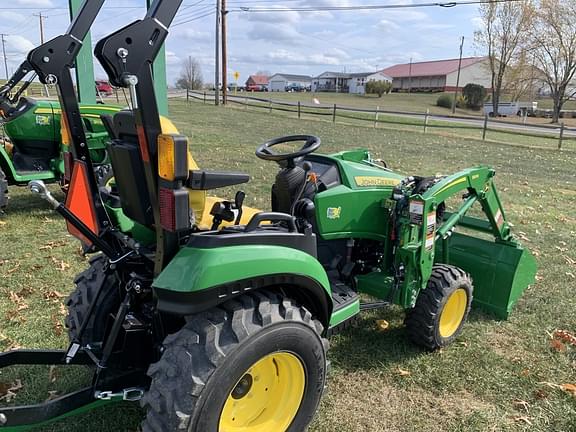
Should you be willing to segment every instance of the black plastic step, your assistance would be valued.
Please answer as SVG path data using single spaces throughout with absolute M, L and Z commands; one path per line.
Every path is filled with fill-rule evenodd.
M 339 281 L 330 280 L 332 293 L 332 297 L 334 309 L 336 311 L 349 305 L 357 301 L 359 296 L 358 293 L 349 286 L 343 282 Z

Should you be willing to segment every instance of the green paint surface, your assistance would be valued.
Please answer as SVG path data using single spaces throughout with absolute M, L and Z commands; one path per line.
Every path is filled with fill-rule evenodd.
M 331 291 L 327 275 L 319 262 L 307 253 L 295 249 L 277 246 L 259 245 L 248 245 L 244 246 L 234 246 L 210 249 L 187 247 L 182 248 L 156 279 L 152 285 L 157 288 L 181 292 L 195 292 L 235 281 L 261 276 L 277 274 L 290 274 L 307 276 L 321 284 L 329 296 Z
M 94 68 L 92 52 L 91 35 L 89 31 L 83 42 L 83 46 L 78 54 L 76 61 L 76 77 L 79 102 L 86 103 L 96 103 L 96 96 Z M 69 0 L 70 14 L 71 18 L 75 17 L 83 2 L 83 0 Z

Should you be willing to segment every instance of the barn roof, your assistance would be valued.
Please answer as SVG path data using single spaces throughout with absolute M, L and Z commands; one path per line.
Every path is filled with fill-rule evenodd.
M 267 85 L 269 81 L 269 79 L 267 76 L 261 75 L 250 75 L 248 79 L 250 80 L 250 78 L 255 85 Z
M 449 59 L 445 60 L 441 60 L 409 63 L 392 66 L 381 71 L 383 73 L 393 78 L 407 77 L 411 75 L 412 77 L 431 76 L 438 76 L 447 75 L 458 70 L 458 65 L 459 59 Z M 462 63 L 461 68 L 467 67 L 486 59 L 486 57 L 470 57 L 468 58 L 462 58 Z

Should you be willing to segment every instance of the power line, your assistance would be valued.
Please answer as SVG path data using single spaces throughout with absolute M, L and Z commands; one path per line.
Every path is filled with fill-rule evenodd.
M 423 3 L 409 4 L 366 5 L 346 6 L 325 6 L 303 7 L 276 8 L 262 7 L 239 6 L 237 12 L 295 12 L 336 11 L 376 10 L 383 9 L 397 9 L 429 7 L 437 7 L 450 8 L 462 5 L 505 3 L 519 2 L 524 0 L 466 0 L 464 1 Z
M 175 27 L 191 22 L 213 15 L 216 12 L 213 10 L 209 12 L 199 16 L 189 19 L 186 20 L 172 25 L 171 28 Z

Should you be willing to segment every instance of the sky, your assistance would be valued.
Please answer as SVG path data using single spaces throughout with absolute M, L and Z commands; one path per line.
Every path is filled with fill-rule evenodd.
M 275 11 L 279 9 L 299 7 L 401 4 L 421 3 L 429 0 L 227 0 L 228 54 L 229 82 L 234 82 L 233 73 L 238 71 L 240 84 L 257 71 L 299 74 L 315 76 L 325 71 L 352 72 L 376 71 L 395 64 L 458 57 L 460 37 L 465 36 L 464 56 L 483 55 L 473 44 L 473 34 L 479 23 L 478 5 L 463 5 L 450 8 L 435 7 L 355 11 L 319 11 L 311 12 Z M 180 74 L 183 60 L 191 56 L 200 63 L 204 82 L 214 83 L 215 45 L 215 0 L 185 0 L 172 26 L 166 45 L 168 81 L 171 86 Z M 39 13 L 45 14 L 44 27 L 46 40 L 63 33 L 69 25 L 68 0 L 5 0 L 0 2 L 0 32 L 5 34 L 9 74 L 25 59 L 27 52 L 40 43 Z M 91 35 L 93 44 L 107 34 L 145 15 L 145 0 L 108 0 L 93 27 Z M 103 70 L 96 64 L 96 78 L 106 78 Z M 267 12 L 253 12 L 257 8 L 275 9 Z M 0 77 L 4 77 L 4 65 L 0 62 Z

